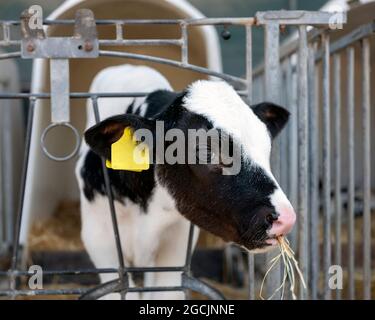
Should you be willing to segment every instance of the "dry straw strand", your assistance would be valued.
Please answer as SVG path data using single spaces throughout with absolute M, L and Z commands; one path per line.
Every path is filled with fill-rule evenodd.
M 266 272 L 262 281 L 260 291 L 260 297 L 263 301 L 265 299 L 262 294 L 265 281 L 270 272 L 281 260 L 283 264 L 283 274 L 282 281 L 279 287 L 273 292 L 271 296 L 266 299 L 271 300 L 281 289 L 281 299 L 285 298 L 284 297 L 284 293 L 286 281 L 288 278 L 290 285 L 289 289 L 293 299 L 296 300 L 295 287 L 296 279 L 294 270 L 296 270 L 299 278 L 302 284 L 304 289 L 306 289 L 306 284 L 304 280 L 303 275 L 294 256 L 295 254 L 291 247 L 287 238 L 281 236 L 277 238 L 280 251 L 281 252 L 270 261 L 270 266 Z

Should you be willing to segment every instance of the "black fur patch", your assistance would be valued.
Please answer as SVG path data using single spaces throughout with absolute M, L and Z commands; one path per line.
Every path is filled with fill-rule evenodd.
M 139 205 L 146 211 L 148 202 L 149 199 L 155 186 L 154 172 L 153 167 L 148 170 L 140 172 L 122 171 L 109 169 L 109 175 L 114 196 L 117 201 L 124 202 L 126 198 Z M 102 165 L 100 157 L 90 150 L 87 154 L 81 172 L 81 176 L 84 182 L 84 186 L 83 190 L 86 197 L 89 201 L 92 201 L 97 193 L 104 195 L 106 194 Z
M 180 94 L 171 91 L 165 90 L 158 90 L 153 92 L 148 95 L 145 102 L 147 103 L 147 109 L 145 115 L 145 117 L 151 119 L 155 118 L 161 113 L 167 109 L 167 108 L 173 104 L 176 99 L 176 98 L 180 96 Z
M 114 194 L 114 198 L 118 201 L 123 202 L 128 198 L 133 202 L 141 206 L 146 213 L 148 202 L 155 186 L 154 167 L 152 164 L 150 169 L 145 171 L 139 172 L 123 171 L 108 169 L 112 188 Z M 90 150 L 85 157 L 84 165 L 81 170 L 81 174 L 84 184 L 83 191 L 85 196 L 89 201 L 93 201 L 96 193 L 105 195 L 106 191 L 102 169 L 101 159 L 97 154 Z M 153 118 L 167 108 L 173 101 L 177 97 L 176 93 L 163 90 L 159 90 L 150 94 L 146 99 L 147 106 L 146 115 L 147 118 Z M 141 107 L 135 108 L 135 98 L 126 110 L 126 114 L 139 114 Z

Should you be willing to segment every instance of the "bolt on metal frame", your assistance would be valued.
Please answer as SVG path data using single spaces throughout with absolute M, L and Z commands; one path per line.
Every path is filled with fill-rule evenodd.
M 364 139 L 364 215 L 365 219 L 364 240 L 364 260 L 365 298 L 370 298 L 371 281 L 370 188 L 370 83 L 369 72 L 370 47 L 368 39 L 375 29 L 373 24 L 363 26 L 333 43 L 328 40 L 331 31 L 326 29 L 333 19 L 337 19 L 337 13 L 294 11 L 280 11 L 258 12 L 255 18 L 220 18 L 157 20 L 95 20 L 91 12 L 85 9 L 77 11 L 76 20 L 64 20 L 44 21 L 44 25 L 75 24 L 79 30 L 86 32 L 85 37 L 79 38 L 79 31 L 74 37 L 49 39 L 43 35 L 42 30 L 35 34 L 23 28 L 23 39 L 11 39 L 10 28 L 28 20 L 24 14 L 21 21 L 0 21 L 3 34 L 0 45 L 21 47 L 20 51 L 0 54 L 0 59 L 17 58 L 51 58 L 52 73 L 61 70 L 68 76 L 67 62 L 70 58 L 107 56 L 148 61 L 190 70 L 228 81 L 249 103 L 264 99 L 278 103 L 283 99 L 291 112 L 293 120 L 281 137 L 274 143 L 272 161 L 273 171 L 299 213 L 298 233 L 292 236 L 294 246 L 298 240 L 299 264 L 309 287 L 308 291 L 299 290 L 299 299 L 330 297 L 330 290 L 325 286 L 321 291 L 318 284 L 320 271 L 319 258 L 319 246 L 317 234 L 319 219 L 319 167 L 318 150 L 319 110 L 318 93 L 320 84 L 317 63 L 323 61 L 322 79 L 323 111 L 323 202 L 324 219 L 323 270 L 325 276 L 331 263 L 331 245 L 330 228 L 331 224 L 330 131 L 330 62 L 330 55 L 335 54 L 334 74 L 339 76 L 341 68 L 337 53 L 346 48 L 348 59 L 347 96 L 349 160 L 348 216 L 349 220 L 349 285 L 350 297 L 354 299 L 354 137 L 354 53 L 353 44 L 358 41 L 362 42 L 363 135 Z M 216 299 L 224 298 L 219 291 L 190 276 L 190 268 L 194 228 L 191 224 L 188 239 L 185 266 L 148 268 L 147 267 L 125 267 L 108 173 L 103 161 L 103 170 L 110 208 L 119 262 L 119 267 L 103 269 L 45 270 L 46 275 L 118 273 L 119 279 L 91 288 L 36 290 L 21 290 L 16 287 L 16 279 L 32 274 L 19 268 L 19 237 L 35 102 L 39 99 L 51 99 L 54 125 L 69 125 L 69 99 L 91 99 L 96 121 L 100 121 L 98 110 L 98 99 L 114 97 L 135 97 L 144 96 L 148 93 L 90 93 L 70 92 L 66 83 L 57 81 L 51 88 L 51 93 L 26 94 L 16 93 L 0 94 L 0 99 L 28 99 L 29 105 L 24 165 L 18 212 L 16 218 L 11 267 L 10 271 L 0 271 L 0 276 L 9 276 L 10 290 L 0 290 L 0 296 L 16 297 L 22 295 L 73 294 L 80 295 L 82 299 L 98 298 L 110 292 L 120 292 L 123 299 L 127 292 L 194 290 Z M 188 54 L 188 27 L 204 25 L 226 26 L 231 25 L 244 27 L 246 32 L 246 76 L 242 78 L 190 64 Z M 128 272 L 182 272 L 182 286 L 175 287 L 129 288 Z M 181 26 L 181 39 L 124 39 L 123 27 L 136 24 L 147 25 L 171 24 Z M 164 45 L 180 46 L 181 50 L 181 61 L 125 52 L 101 50 L 102 45 L 122 46 L 133 45 L 147 46 Z M 265 64 L 252 72 L 252 30 L 253 26 L 263 26 L 265 30 Z M 340 150 L 338 146 L 334 153 L 336 178 L 335 183 L 336 232 L 335 263 L 341 263 L 340 244 L 337 237 L 341 230 L 340 181 L 337 176 L 340 166 Z M 279 30 L 282 25 L 298 26 L 299 39 L 286 48 L 279 46 Z M 110 25 L 115 27 L 116 39 L 97 39 L 95 25 Z M 254 255 L 248 254 L 249 298 L 255 299 Z M 269 294 L 277 288 L 280 280 L 280 268 L 269 277 L 267 288 Z M 336 115 L 341 109 L 339 77 L 334 82 L 334 106 Z M 336 119 L 334 140 L 340 144 L 340 120 Z M 62 54 L 56 54 L 54 46 L 64 43 L 68 49 Z M 67 160 L 74 156 L 75 152 L 61 159 L 54 157 L 44 147 L 44 151 L 53 160 Z M 298 52 L 297 73 L 294 68 L 293 57 Z M 306 25 L 321 27 L 307 33 Z M 346 15 L 340 15 L 341 22 L 345 23 Z

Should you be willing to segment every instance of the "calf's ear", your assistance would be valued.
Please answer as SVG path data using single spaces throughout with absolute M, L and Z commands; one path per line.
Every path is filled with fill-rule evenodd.
M 290 114 L 286 109 L 280 106 L 273 103 L 268 102 L 264 102 L 255 105 L 251 107 L 253 111 L 258 117 L 262 121 L 265 123 L 270 133 L 272 138 L 275 138 L 282 129 L 283 129 L 287 122 Z
M 130 127 L 134 131 L 141 129 L 147 129 L 154 133 L 155 121 L 151 120 L 135 115 L 131 114 L 126 114 L 124 115 L 119 115 L 111 117 L 93 126 L 84 132 L 84 136 L 86 142 L 95 153 L 101 156 L 103 156 L 107 159 L 111 159 L 111 145 L 122 137 L 124 133 L 125 128 Z

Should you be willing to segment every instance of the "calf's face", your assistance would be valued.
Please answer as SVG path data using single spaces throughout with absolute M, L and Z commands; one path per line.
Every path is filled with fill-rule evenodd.
M 296 216 L 294 210 L 272 174 L 270 168 L 271 141 L 284 126 L 290 114 L 285 109 L 270 103 L 264 103 L 249 107 L 227 83 L 219 81 L 198 81 L 189 86 L 183 94 L 177 95 L 172 103 L 163 107 L 163 111 L 152 120 L 133 115 L 122 115 L 110 118 L 91 128 L 85 134 L 86 140 L 95 152 L 110 159 L 110 145 L 120 138 L 125 128 L 130 126 L 136 133 L 138 129 L 148 129 L 156 137 L 153 141 L 157 148 L 159 143 L 156 132 L 157 123 L 163 123 L 166 132 L 177 129 L 186 138 L 192 130 L 219 133 L 205 140 L 195 137 L 191 139 L 165 139 L 162 150 L 165 156 L 173 144 L 184 148 L 185 152 L 180 162 L 160 161 L 161 152 L 153 152 L 153 168 L 160 183 L 167 188 L 174 199 L 178 210 L 187 218 L 198 226 L 228 241 L 232 241 L 250 250 L 265 249 L 277 244 L 276 237 L 287 234 L 293 227 Z M 160 91 L 153 93 L 152 101 L 165 101 L 162 96 L 166 92 Z M 191 161 L 191 152 L 195 152 L 196 162 Z M 227 152 L 223 152 L 225 144 Z

